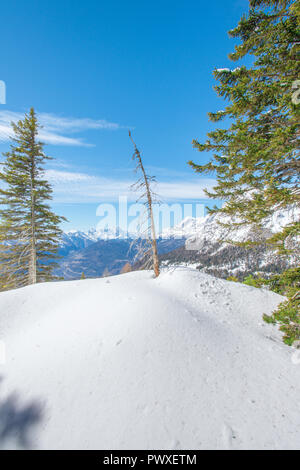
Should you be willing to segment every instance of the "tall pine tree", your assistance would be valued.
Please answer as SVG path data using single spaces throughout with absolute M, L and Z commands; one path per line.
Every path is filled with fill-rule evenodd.
M 222 200 L 227 203 L 220 209 L 216 207 L 212 211 L 238 217 L 238 224 L 246 224 L 258 228 L 264 224 L 264 220 L 278 209 L 299 205 L 300 200 L 299 121 L 300 104 L 298 99 L 300 84 L 299 40 L 300 36 L 299 22 L 300 18 L 300 2 L 288 0 L 250 0 L 250 8 L 248 16 L 243 16 L 236 28 L 229 32 L 231 37 L 240 39 L 240 43 L 230 57 L 234 62 L 250 54 L 254 59 L 251 67 L 241 66 L 233 70 L 225 69 L 214 70 L 214 74 L 219 83 L 215 88 L 219 96 L 230 101 L 223 111 L 208 114 L 211 121 L 218 122 L 226 118 L 231 119 L 231 125 L 209 132 L 206 143 L 193 142 L 194 147 L 201 152 L 206 151 L 213 152 L 208 163 L 200 164 L 189 162 L 196 172 L 216 175 L 217 182 L 212 191 L 206 191 L 208 197 Z M 267 240 L 271 245 L 283 253 L 300 231 L 300 221 L 296 220 Z
M 5 158 L 0 174 L 1 187 L 0 194 L 0 290 L 20 287 L 54 279 L 52 271 L 56 264 L 54 260 L 57 254 L 59 238 L 62 232 L 58 225 L 65 219 L 54 214 L 49 206 L 49 202 L 52 198 L 52 190 L 44 175 L 44 163 L 51 158 L 45 155 L 42 144 L 38 139 L 39 124 L 33 107 L 29 113 L 25 115 L 24 119 L 12 124 L 14 136 L 10 151 L 3 154 Z

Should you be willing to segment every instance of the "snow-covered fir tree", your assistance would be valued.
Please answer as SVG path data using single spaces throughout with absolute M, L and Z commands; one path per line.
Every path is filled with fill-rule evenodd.
M 220 84 L 215 88 L 219 96 L 230 101 L 224 110 L 209 114 L 210 121 L 217 122 L 229 117 L 232 123 L 228 129 L 224 126 L 209 133 L 207 141 L 203 144 L 195 140 L 192 145 L 201 152 L 208 151 L 213 154 L 208 163 L 201 164 L 189 162 L 196 172 L 207 174 L 212 173 L 216 174 L 217 182 L 213 190 L 205 193 L 211 198 L 226 201 L 225 205 L 215 211 L 237 217 L 238 223 L 261 227 L 265 220 L 277 210 L 300 204 L 299 184 L 300 180 L 299 142 L 299 116 L 300 106 L 295 98 L 295 86 L 300 75 L 299 48 L 299 27 L 300 11 L 298 2 L 289 0 L 250 0 L 250 10 L 248 16 L 243 16 L 236 28 L 228 33 L 241 41 L 230 56 L 234 62 L 250 55 L 254 60 L 250 67 L 243 65 L 234 69 L 220 69 L 213 71 Z M 281 252 L 286 252 L 290 241 L 300 233 L 300 221 L 296 220 L 268 239 L 271 245 Z
M 65 219 L 52 212 L 49 202 L 52 198 L 52 190 L 50 184 L 45 178 L 44 163 L 51 158 L 46 156 L 43 150 L 43 144 L 38 139 L 39 124 L 33 107 L 29 113 L 25 115 L 24 119 L 12 124 L 14 136 L 10 151 L 4 154 L 5 158 L 0 174 L 1 187 L 0 192 L 0 289 L 5 290 L 54 279 L 52 271 L 55 266 L 54 259 L 57 253 L 59 238 L 62 232 L 58 225 Z

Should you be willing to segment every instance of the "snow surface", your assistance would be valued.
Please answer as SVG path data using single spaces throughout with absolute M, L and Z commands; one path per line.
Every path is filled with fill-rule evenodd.
M 66 449 L 300 449 L 300 364 L 292 360 L 293 349 L 283 345 L 276 327 L 262 323 L 262 313 L 270 313 L 283 298 L 275 293 L 221 280 L 188 268 L 165 271 L 155 280 L 150 272 L 137 272 L 101 279 L 42 284 L 0 294 L 0 338 L 6 345 L 6 362 L 0 366 L 0 448 Z

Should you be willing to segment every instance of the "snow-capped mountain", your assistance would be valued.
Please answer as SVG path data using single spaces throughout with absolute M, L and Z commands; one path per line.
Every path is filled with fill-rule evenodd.
M 59 267 L 55 273 L 67 280 L 79 279 L 83 272 L 86 277 L 101 277 L 106 270 L 111 274 L 119 274 L 124 265 L 128 263 L 133 264 L 137 261 L 137 254 L 141 245 L 145 245 L 148 241 L 135 238 L 122 238 L 122 235 L 117 238 L 104 237 L 102 233 L 91 231 L 87 232 L 74 232 L 65 234 L 60 248 L 59 253 L 62 258 L 59 262 Z M 165 254 L 185 244 L 185 238 L 158 238 L 158 250 L 159 254 Z
M 63 233 L 60 245 L 60 254 L 63 256 L 69 255 L 68 254 L 73 251 L 77 251 L 86 248 L 91 245 L 101 240 L 115 240 L 122 239 L 126 238 L 124 232 L 120 229 L 108 229 L 110 228 L 100 229 L 92 228 L 87 231 L 73 230 Z M 128 238 L 133 238 L 130 234 Z
M 248 226 L 242 226 L 234 227 L 233 223 L 239 223 L 238 219 L 234 220 L 230 217 L 223 214 L 213 214 L 194 221 L 195 232 L 187 237 L 186 248 L 190 250 L 196 249 L 200 250 L 208 244 L 223 242 L 227 240 L 231 240 L 234 242 L 243 242 L 247 240 L 251 240 L 255 241 L 259 239 L 264 239 L 274 233 L 278 232 L 287 225 L 300 219 L 300 208 L 294 207 L 288 209 L 275 212 L 272 216 L 267 219 L 261 232 L 253 231 L 253 229 Z M 192 221 L 187 221 L 189 226 L 193 226 Z M 231 225 L 228 228 L 221 225 L 222 224 Z
M 201 217 L 197 218 L 191 217 L 187 217 L 178 224 L 173 227 L 167 228 L 162 231 L 159 238 L 169 239 L 167 238 L 183 238 L 187 239 L 191 237 L 196 235 L 201 229 L 207 217 Z
M 295 260 L 289 260 L 275 255 L 263 245 L 250 249 L 244 249 L 225 242 L 229 239 L 238 242 L 242 242 L 250 238 L 254 239 L 266 237 L 300 217 L 300 208 L 293 208 L 288 210 L 276 212 L 266 223 L 261 233 L 254 233 L 249 227 L 229 228 L 224 228 L 219 222 L 230 224 L 233 220 L 218 214 L 209 215 L 199 218 L 187 217 L 174 227 L 163 230 L 158 237 L 158 251 L 164 264 L 170 265 L 183 263 L 197 265 L 202 269 L 219 277 L 225 278 L 232 275 L 242 278 L 249 273 L 262 272 L 268 274 L 286 269 Z M 88 277 L 100 277 L 106 269 L 113 274 L 118 274 L 126 263 L 134 264 L 136 260 L 137 248 L 136 244 L 137 234 L 130 234 L 128 238 L 121 229 L 113 230 L 107 229 L 101 230 L 91 229 L 87 231 L 70 231 L 64 234 L 61 242 L 60 251 L 62 258 L 57 274 L 67 279 L 79 279 L 82 272 Z
M 119 240 L 124 240 L 128 239 L 131 241 L 139 238 L 139 233 L 127 233 L 120 228 L 112 229 L 107 228 L 103 229 L 92 228 L 87 231 L 73 230 L 64 233 L 61 240 L 60 246 L 61 254 L 65 255 L 72 251 L 76 251 L 87 247 L 98 241 Z M 158 239 L 162 239 L 166 240 L 173 239 L 182 239 L 184 240 L 196 234 L 200 229 L 204 218 L 199 218 L 187 217 L 174 227 L 165 229 L 159 234 Z
M 228 217 L 218 214 L 209 215 L 193 223 L 187 220 L 187 225 L 195 228 L 194 234 L 187 237 L 185 244 L 172 252 L 161 256 L 162 263 L 167 265 L 188 264 L 196 265 L 200 269 L 221 278 L 226 278 L 233 275 L 242 280 L 247 274 L 260 273 L 269 275 L 275 272 L 280 272 L 290 266 L 299 263 L 299 258 L 295 255 L 289 258 L 277 255 L 264 244 L 264 240 L 272 234 L 277 232 L 290 223 L 300 219 L 300 208 L 294 208 L 278 211 L 269 218 L 261 231 L 256 232 L 247 226 L 241 226 L 237 228 L 221 226 L 220 222 L 231 225 L 233 221 Z M 234 246 L 226 241 L 230 240 L 237 242 L 243 242 L 250 239 L 254 241 L 260 240 L 260 244 L 250 249 Z
M 79 279 L 82 273 L 87 277 L 97 277 L 101 276 L 106 269 L 112 274 L 118 274 L 124 265 L 128 262 L 133 265 L 136 261 L 136 257 L 139 245 L 147 242 L 139 239 L 136 233 L 131 233 L 127 234 L 119 228 L 115 230 L 107 229 L 101 230 L 93 228 L 87 231 L 79 231 L 73 230 L 63 234 L 60 245 L 59 254 L 62 258 L 59 263 L 59 267 L 56 272 L 57 274 L 65 279 Z M 182 221 L 179 225 L 168 231 L 164 231 L 158 238 L 158 248 L 159 254 L 164 254 L 184 245 L 187 237 L 194 234 L 198 220 L 190 218 L 189 220 Z

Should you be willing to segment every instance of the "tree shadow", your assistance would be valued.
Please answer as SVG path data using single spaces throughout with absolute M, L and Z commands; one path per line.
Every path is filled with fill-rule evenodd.
M 42 419 L 42 406 L 40 402 L 35 400 L 31 401 L 26 404 L 22 404 L 19 396 L 16 392 L 11 394 L 3 400 L 0 399 L 0 449 L 6 444 L 13 448 L 20 447 L 24 449 L 28 449 L 34 447 L 30 435 L 33 429 Z M 0 377 L 0 384 L 3 379 L 4 378 Z

